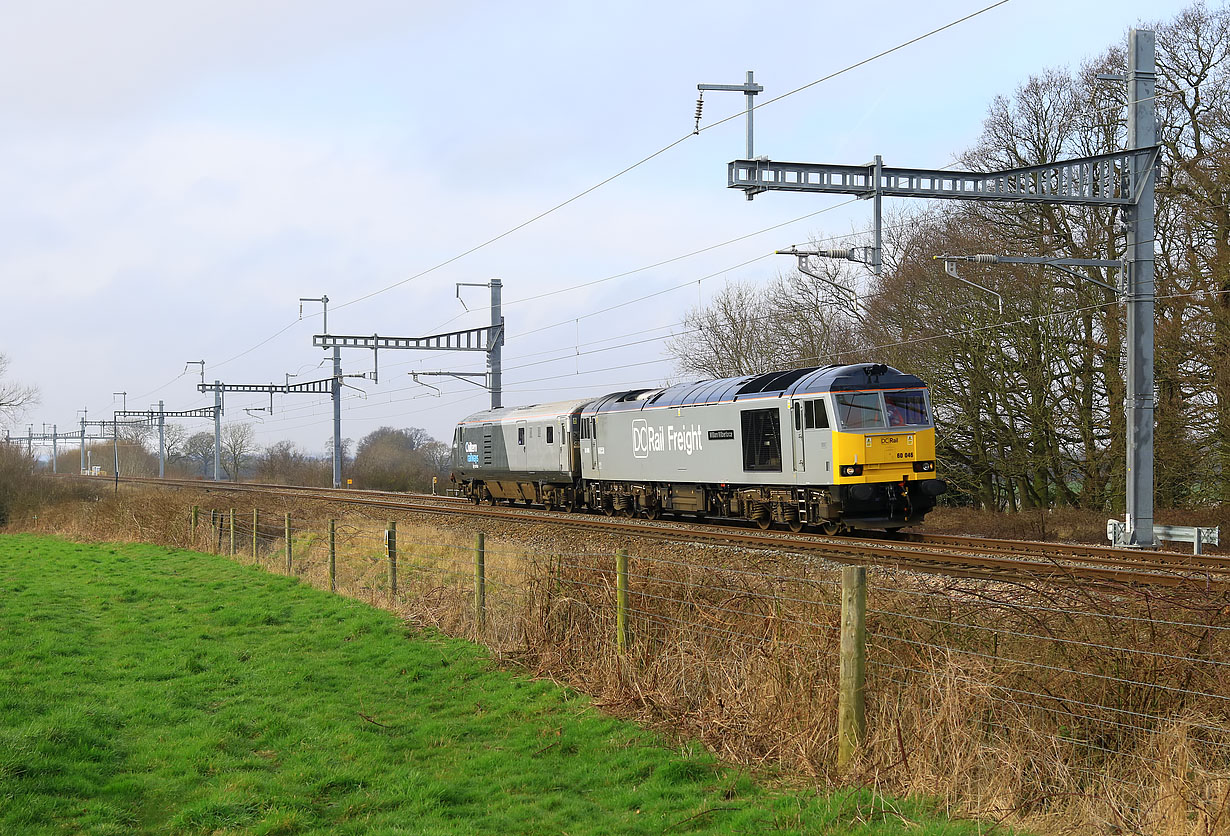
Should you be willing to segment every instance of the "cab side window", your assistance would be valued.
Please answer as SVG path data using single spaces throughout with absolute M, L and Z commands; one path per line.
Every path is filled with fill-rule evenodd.
M 546 443 L 549 444 L 553 443 L 553 426 L 546 426 Z
M 829 424 L 825 402 L 821 400 L 807 401 L 805 404 L 805 425 L 806 429 L 828 428 Z

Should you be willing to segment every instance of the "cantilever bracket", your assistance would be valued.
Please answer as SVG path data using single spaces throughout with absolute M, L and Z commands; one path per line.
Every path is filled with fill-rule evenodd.
M 439 371 L 408 372 L 415 382 L 440 392 L 439 388 L 420 380 L 420 376 L 452 377 L 475 385 L 484 389 L 490 389 L 487 372 L 461 372 Z M 467 378 L 482 378 L 483 382 L 477 382 Z
M 964 278 L 957 273 L 956 264 L 956 260 L 968 260 L 970 259 L 960 257 L 940 256 L 935 256 L 934 259 L 943 260 L 945 268 L 945 272 L 950 276 L 965 284 L 976 288 L 995 296 L 997 298 L 999 314 L 1003 315 L 1003 298 L 1001 294 L 982 285 Z
M 934 258 L 945 261 L 946 271 L 951 275 L 968 284 L 974 284 L 956 275 L 954 262 L 963 261 L 985 264 L 1030 264 L 1050 267 L 1078 279 L 1094 284 L 1115 294 L 1122 300 L 1124 290 L 1070 269 L 1070 267 L 1095 267 L 1125 270 L 1127 266 L 1124 260 L 1060 258 L 1012 256 L 999 256 L 991 254 L 978 254 L 969 256 L 940 255 Z
M 852 261 L 868 265 L 867 256 L 871 248 L 861 247 L 839 249 L 804 251 L 794 247 L 778 250 L 774 254 L 796 255 L 798 271 L 833 287 L 845 296 L 856 317 L 867 312 L 853 289 L 814 272 L 810 269 L 808 259 L 814 257 L 828 258 Z M 861 257 L 857 254 L 861 249 L 864 253 Z

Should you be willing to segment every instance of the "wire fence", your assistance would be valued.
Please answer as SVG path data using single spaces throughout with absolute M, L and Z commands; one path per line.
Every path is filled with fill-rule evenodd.
M 302 520 L 268 510 L 196 509 L 174 544 L 228 555 L 395 611 L 412 622 L 485 643 L 499 657 L 577 687 L 611 710 L 699 738 L 722 757 L 744 764 L 770 766 L 823 781 L 869 784 L 886 791 L 940 796 L 976 816 L 1074 832 L 1210 834 L 1230 831 L 1230 596 L 1195 579 L 1189 586 L 1154 588 L 1056 581 L 1010 582 L 918 574 L 888 566 L 868 570 L 865 617 L 865 725 L 854 760 L 838 764 L 843 642 L 850 637 L 843 601 L 842 567 L 800 554 L 670 546 L 629 553 L 535 549 L 477 531 L 451 531 L 363 519 Z

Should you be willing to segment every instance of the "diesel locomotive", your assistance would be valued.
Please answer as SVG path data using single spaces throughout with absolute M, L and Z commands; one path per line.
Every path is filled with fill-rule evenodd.
M 919 378 L 880 363 L 804 368 L 611 393 L 602 397 L 482 411 L 466 418 L 454 430 L 451 479 L 472 502 L 540 504 L 553 509 L 656 518 L 664 513 L 702 518 L 742 518 L 766 529 L 776 523 L 798 532 L 807 526 L 831 534 L 845 528 L 894 529 L 920 523 L 947 486 L 936 474 L 935 431 L 927 387 Z

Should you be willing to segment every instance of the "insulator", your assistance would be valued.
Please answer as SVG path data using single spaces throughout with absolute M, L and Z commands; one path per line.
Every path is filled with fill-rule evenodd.
M 985 264 L 992 263 L 998 263 L 998 258 L 996 255 L 988 254 L 978 254 L 973 257 L 973 261 L 976 263 L 981 263 Z
M 854 248 L 846 249 L 823 249 L 818 251 L 817 255 L 821 257 L 850 260 L 855 261 L 860 260 L 856 257 Z
M 695 114 L 695 126 L 694 133 L 699 133 L 699 125 L 702 117 L 703 105 L 703 90 L 698 97 Z

